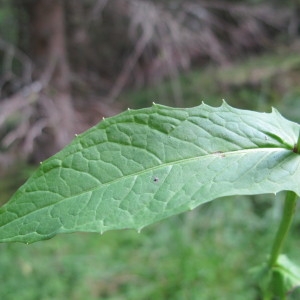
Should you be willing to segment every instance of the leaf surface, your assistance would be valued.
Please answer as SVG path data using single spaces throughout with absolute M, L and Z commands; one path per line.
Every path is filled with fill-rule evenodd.
M 17 241 L 29 243 L 49 238 L 58 233 L 81 231 L 102 233 L 108 230 L 133 228 L 140 230 L 145 226 L 165 218 L 194 208 L 201 204 L 222 196 L 251 194 L 274 193 L 284 190 L 290 190 L 300 195 L 299 179 L 300 175 L 300 156 L 293 151 L 300 130 L 299 125 L 285 119 L 274 109 L 269 113 L 260 113 L 232 108 L 224 102 L 220 107 L 214 108 L 203 104 L 197 107 L 182 109 L 172 108 L 155 104 L 149 108 L 138 110 L 130 110 L 111 118 L 106 119 L 82 134 L 75 137 L 72 143 L 55 155 L 42 163 L 40 167 L 0 210 L 0 242 Z

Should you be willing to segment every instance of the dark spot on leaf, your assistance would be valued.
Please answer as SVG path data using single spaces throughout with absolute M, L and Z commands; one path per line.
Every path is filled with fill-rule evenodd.
M 153 180 L 153 182 L 158 182 L 159 180 L 159 178 L 158 177 L 154 177 Z

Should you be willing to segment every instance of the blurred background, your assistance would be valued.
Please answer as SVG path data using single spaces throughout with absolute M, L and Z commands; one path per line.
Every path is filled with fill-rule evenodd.
M 231 106 L 269 112 L 273 105 L 286 117 L 296 122 L 300 121 L 300 0 L 279 1 L 263 0 L 162 0 L 0 0 L 0 204 L 4 203 L 34 170 L 39 162 L 54 154 L 71 141 L 75 134 L 84 131 L 102 119 L 116 114 L 128 108 L 148 107 L 152 102 L 179 107 L 198 106 L 202 101 L 213 106 L 219 106 L 224 98 Z M 58 236 L 51 240 L 31 245 L 13 244 L 0 244 L 0 299 L 226 299 L 259 299 L 255 282 L 248 270 L 263 261 L 268 253 L 280 218 L 282 196 L 264 196 L 219 199 L 190 212 L 164 221 L 145 229 L 141 234 L 129 231 L 107 233 L 102 236 L 94 234 L 77 234 Z M 285 250 L 296 261 L 300 264 L 299 249 L 300 217 L 297 216 Z M 289 299 L 300 299 L 299 290 L 289 294 Z

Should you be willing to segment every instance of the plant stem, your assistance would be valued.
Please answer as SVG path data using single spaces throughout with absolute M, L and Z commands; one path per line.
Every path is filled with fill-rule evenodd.
M 270 258 L 268 263 L 268 267 L 271 269 L 276 263 L 287 235 L 290 228 L 295 211 L 297 196 L 294 192 L 290 191 L 288 191 L 285 199 L 283 213 L 281 222 L 276 235 L 272 249 Z
M 282 219 L 275 238 L 270 257 L 268 264 L 269 269 L 271 269 L 276 263 L 287 235 L 290 228 L 295 211 L 296 206 L 297 194 L 291 191 L 286 192 L 286 197 L 285 199 L 283 212 Z M 295 145 L 294 152 L 298 154 L 300 154 L 300 130 L 297 142 Z

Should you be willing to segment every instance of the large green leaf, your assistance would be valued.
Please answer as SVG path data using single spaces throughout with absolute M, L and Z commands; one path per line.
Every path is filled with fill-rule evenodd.
M 147 225 L 172 215 L 192 209 L 203 203 L 222 196 L 247 194 L 276 193 L 283 190 L 290 190 L 300 195 L 299 179 L 300 175 L 300 156 L 293 151 L 298 137 L 299 125 L 283 118 L 275 109 L 270 113 L 260 113 L 235 109 L 224 103 L 221 107 L 213 108 L 203 104 L 197 107 L 184 109 L 177 109 L 154 104 L 151 108 L 127 111 L 114 117 L 106 119 L 84 133 L 75 137 L 74 141 L 60 152 L 44 162 L 28 181 L 18 190 L 9 202 L 0 209 L 0 242 L 17 241 L 29 243 L 49 238 L 58 233 L 79 231 L 102 232 L 113 229 L 134 228 L 138 230 Z

